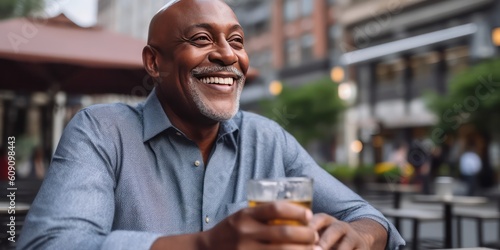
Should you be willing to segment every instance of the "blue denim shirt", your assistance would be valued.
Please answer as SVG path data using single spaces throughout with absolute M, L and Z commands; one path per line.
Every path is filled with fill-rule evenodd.
M 247 206 L 245 184 L 251 178 L 271 178 L 289 176 L 311 176 L 314 180 L 313 212 L 326 212 L 346 222 L 364 218 L 374 219 L 389 231 L 388 249 L 396 249 L 405 242 L 392 225 L 376 210 L 357 195 L 319 167 L 295 139 L 276 123 L 258 115 L 241 111 L 232 119 L 222 123 L 208 165 L 204 165 L 202 156 L 197 145 L 171 124 L 155 94 L 151 94 L 145 102 L 133 107 L 122 104 L 98 105 L 83 109 L 67 125 L 54 156 L 47 176 L 29 212 L 18 245 L 20 249 L 148 249 L 159 236 L 190 233 L 208 230 L 229 215 Z

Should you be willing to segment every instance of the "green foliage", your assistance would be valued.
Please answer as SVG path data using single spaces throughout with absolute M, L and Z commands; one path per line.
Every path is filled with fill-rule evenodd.
M 339 164 L 331 162 L 323 165 L 322 166 L 326 171 L 339 180 L 345 183 L 348 182 L 352 182 L 356 178 L 360 178 L 365 180 L 375 176 L 374 169 L 374 165 L 362 165 L 355 167 L 350 166 L 346 164 Z
M 324 169 L 333 176 L 339 180 L 343 182 L 350 182 L 355 178 L 356 174 L 356 168 L 348 166 L 349 165 L 339 165 L 334 163 L 330 163 L 325 165 Z
M 485 131 L 489 131 L 500 126 L 500 121 L 497 115 L 500 109 L 500 59 L 496 59 L 482 62 L 453 77 L 449 85 L 449 90 L 447 94 L 443 96 L 433 93 L 429 93 L 425 96 L 428 107 L 438 116 L 439 120 L 438 127 L 448 133 L 453 133 L 462 123 L 472 123 L 479 129 Z
M 4 19 L 9 18 L 20 16 L 27 16 L 36 11 L 43 9 L 44 5 L 44 0 L 0 0 L 0 19 Z
M 265 100 L 261 102 L 261 107 L 264 115 L 276 121 L 288 131 L 295 136 L 300 143 L 305 146 L 311 141 L 317 139 L 324 139 L 331 138 L 334 132 L 333 127 L 337 122 L 339 118 L 339 114 L 344 110 L 344 103 L 338 98 L 337 89 L 337 85 L 328 79 L 323 79 L 305 84 L 298 88 L 284 87 L 282 93 L 274 99 L 270 100 Z

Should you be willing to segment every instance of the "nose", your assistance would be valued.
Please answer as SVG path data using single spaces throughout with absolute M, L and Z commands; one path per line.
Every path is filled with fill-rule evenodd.
M 222 66 L 229 66 L 235 64 L 238 60 L 238 58 L 230 44 L 224 39 L 221 39 L 221 42 L 220 42 L 215 45 L 216 47 L 209 55 L 209 60 Z

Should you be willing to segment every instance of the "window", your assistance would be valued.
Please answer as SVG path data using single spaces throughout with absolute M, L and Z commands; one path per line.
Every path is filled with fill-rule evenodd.
M 251 37 L 258 36 L 268 31 L 269 31 L 269 24 L 268 20 L 263 20 L 261 21 L 260 21 L 251 25 L 249 25 L 245 27 L 245 36 L 249 38 Z
M 394 60 L 382 62 L 376 65 L 376 70 L 377 84 L 382 85 L 395 85 L 403 81 L 403 72 L 405 68 L 405 64 L 403 59 L 399 58 Z
M 301 0 L 301 8 L 302 16 L 310 16 L 312 14 L 314 6 L 313 7 L 314 1 L 315 0 Z
M 314 36 L 311 34 L 306 34 L 301 37 L 301 53 L 302 61 L 309 61 L 313 59 L 313 54 Z
M 439 62 L 439 56 L 438 52 L 429 52 L 421 54 L 412 56 L 410 59 L 410 66 L 415 80 L 425 80 L 425 81 L 429 80 L 432 74 L 433 63 L 434 64 L 438 62 Z
M 262 51 L 251 53 L 250 60 L 252 66 L 256 68 L 271 68 L 272 66 L 272 51 L 270 50 L 264 50 Z
M 285 0 L 284 7 L 284 15 L 285 21 L 292 21 L 296 19 L 297 19 L 298 15 L 297 1 L 295 0 Z
M 286 41 L 285 49 L 286 65 L 289 66 L 296 66 L 300 64 L 300 45 L 298 41 L 294 39 L 290 39 Z
M 461 47 L 456 47 L 450 48 L 445 50 L 445 56 L 447 63 L 448 71 L 450 75 L 451 76 L 455 75 L 460 72 L 469 67 L 469 48 L 466 46 L 459 46 Z
M 342 41 L 342 33 L 343 31 L 340 25 L 332 25 L 334 26 L 330 26 L 328 30 L 328 38 L 329 48 L 334 49 L 332 48 L 336 48 L 339 43 L 339 41 Z M 344 52 L 348 52 L 346 51 L 341 51 Z

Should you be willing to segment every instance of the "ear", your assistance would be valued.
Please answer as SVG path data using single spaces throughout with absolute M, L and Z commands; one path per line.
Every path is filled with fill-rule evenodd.
M 156 78 L 160 76 L 158 67 L 157 62 L 157 53 L 155 49 L 149 45 L 145 46 L 142 52 L 143 63 L 144 67 L 147 72 L 151 77 Z

